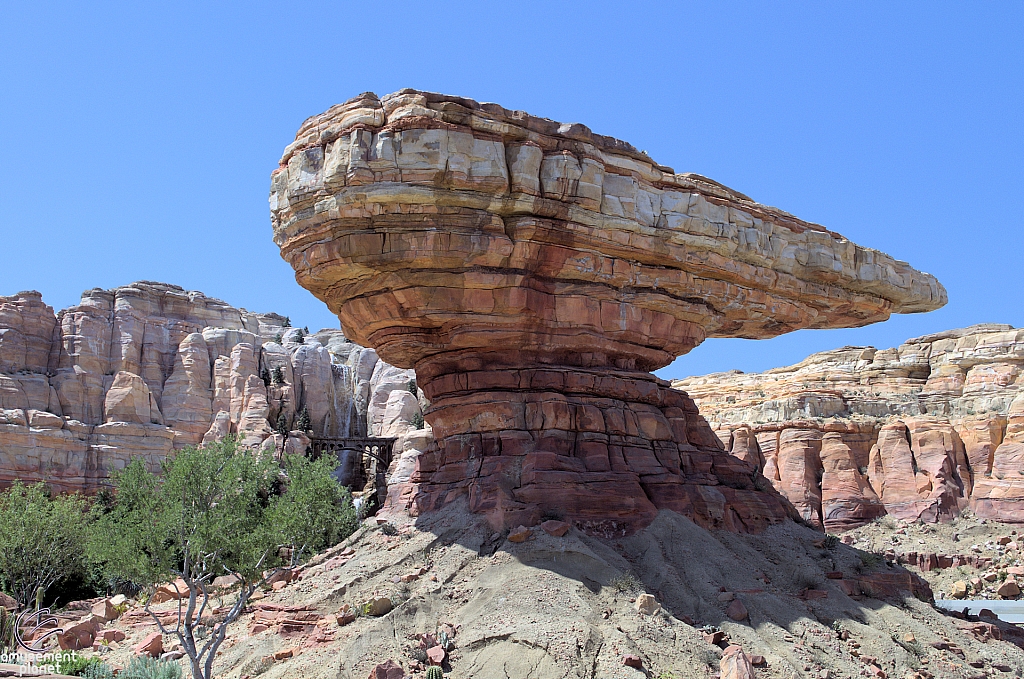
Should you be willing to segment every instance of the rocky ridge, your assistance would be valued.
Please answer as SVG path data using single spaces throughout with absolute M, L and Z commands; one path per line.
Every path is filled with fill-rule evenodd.
M 175 449 L 236 434 L 245 445 L 304 450 L 308 440 L 297 430 L 286 441 L 272 430 L 283 412 L 287 425 L 294 426 L 300 409 L 307 408 L 314 436 L 399 436 L 416 431 L 412 422 L 421 409 L 420 398 L 407 389 L 415 374 L 380 361 L 375 352 L 348 341 L 340 330 L 323 330 L 300 340 L 301 330 L 287 327 L 284 315 L 251 313 L 196 292 L 161 283 L 139 282 L 113 290 L 86 290 L 79 305 L 55 313 L 35 291 L 0 298 L 0 487 L 16 479 L 27 481 L 45 480 L 58 490 L 93 492 L 131 457 L 142 456 L 154 471 Z
M 787 516 L 787 509 L 768 488 L 757 489 L 751 467 L 725 454 L 689 399 L 649 373 L 711 337 L 770 337 L 796 329 L 857 326 L 944 305 L 946 293 L 935 277 L 694 174 L 677 174 L 624 142 L 596 134 L 580 123 L 566 124 L 459 97 L 404 89 L 381 98 L 368 92 L 305 121 L 271 177 L 270 208 L 275 241 L 301 283 L 337 314 L 346 333 L 396 366 L 414 368 L 431 406 L 426 415 L 438 442 L 418 457 L 406 483 L 392 486 L 388 503 L 420 513 L 463 498 L 498 527 L 537 523 L 545 513 L 559 513 L 596 531 L 629 532 L 651 521 L 661 508 L 675 509 L 706 525 L 756 531 Z
M 850 347 L 815 354 L 795 365 L 755 374 L 720 373 L 674 381 L 673 386 L 691 395 L 729 452 L 759 467 L 765 477 L 798 508 L 805 519 L 831 531 L 846 530 L 887 514 L 900 519 L 929 521 L 948 520 L 969 506 L 979 518 L 1024 522 L 1024 330 L 991 323 L 914 338 L 896 348 Z

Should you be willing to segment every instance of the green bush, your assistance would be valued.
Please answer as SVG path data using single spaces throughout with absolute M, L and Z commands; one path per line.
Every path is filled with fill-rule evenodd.
M 77 494 L 52 497 L 44 484 L 25 485 L 16 480 L 9 489 L 0 493 L 0 587 L 25 606 L 35 601 L 40 588 L 45 591 L 53 585 L 84 572 L 85 564 L 82 556 L 86 539 L 83 525 L 87 516 L 85 500 Z
M 199 625 L 187 615 L 170 628 L 154 615 L 163 634 L 177 634 L 190 658 L 194 679 L 212 679 L 214 660 L 230 625 L 244 612 L 246 603 L 258 587 L 266 582 L 267 570 L 298 563 L 317 550 L 346 538 L 357 526 L 349 493 L 329 475 L 334 470 L 327 456 L 313 463 L 302 456 L 285 456 L 283 470 L 270 454 L 239 448 L 232 437 L 200 449 L 187 447 L 164 463 L 162 479 L 149 472 L 138 458 L 115 476 L 117 504 L 97 519 L 88 543 L 89 559 L 100 566 L 105 574 L 152 586 L 181 577 L 199 605 L 211 606 L 205 583 L 226 572 L 238 574 L 242 582 L 222 619 L 202 631 L 207 643 L 196 645 Z M 281 561 L 281 553 L 291 554 L 291 564 Z
M 73 676 L 93 676 L 98 673 L 93 671 L 92 675 L 87 675 L 88 671 L 95 666 L 104 664 L 100 658 L 96 657 L 85 657 L 76 655 L 73 659 L 65 661 L 61 661 L 59 665 L 59 672 L 64 675 Z

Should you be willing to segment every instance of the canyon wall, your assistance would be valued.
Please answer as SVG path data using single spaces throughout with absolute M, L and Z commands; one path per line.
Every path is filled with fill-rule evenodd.
M 301 329 L 287 327 L 284 315 L 251 313 L 194 291 L 163 283 L 140 282 L 110 290 L 95 289 L 84 292 L 79 305 L 55 313 L 35 291 L 0 298 L 0 488 L 15 480 L 49 482 L 56 490 L 93 492 L 131 458 L 141 456 L 154 471 L 174 450 L 235 434 L 245 445 L 283 448 L 284 438 L 273 431 L 282 413 L 288 426 L 293 428 L 303 407 L 309 412 L 313 436 L 397 436 L 409 432 L 421 402 L 407 389 L 415 374 L 380 361 L 374 351 L 349 342 L 340 330 L 323 330 L 303 338 Z M 302 436 L 287 439 L 291 448 L 301 447 Z
M 754 464 L 796 506 L 804 518 L 831 531 L 850 529 L 887 513 L 902 519 L 932 521 L 947 519 L 968 507 L 981 517 L 1024 523 L 1024 330 L 990 323 L 911 339 L 897 348 L 849 347 L 815 354 L 795 365 L 756 374 L 720 373 L 674 381 L 673 386 L 689 393 L 731 454 Z

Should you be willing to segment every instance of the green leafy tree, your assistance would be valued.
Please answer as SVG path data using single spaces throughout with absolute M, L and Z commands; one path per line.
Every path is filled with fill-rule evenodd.
M 306 406 L 304 405 L 301 410 L 297 419 L 296 426 L 297 429 L 303 432 L 308 432 L 312 430 L 311 418 Z
M 16 480 L 11 487 L 0 494 L 0 586 L 25 606 L 37 600 L 37 593 L 84 571 L 84 558 L 85 533 L 83 526 L 88 515 L 86 501 L 80 495 L 60 495 L 53 498 L 43 483 L 26 485 Z
M 331 465 L 286 455 L 283 469 L 271 457 L 256 450 L 238 448 L 233 438 L 199 449 L 186 447 L 164 464 L 162 479 L 149 472 L 138 458 L 116 476 L 116 505 L 97 519 L 89 539 L 89 557 L 108 574 L 151 586 L 179 578 L 187 591 L 178 602 L 178 614 L 172 627 L 146 607 L 163 634 L 175 634 L 181 643 L 194 679 L 213 679 L 213 664 L 230 625 L 239 618 L 251 596 L 277 569 L 298 563 L 314 552 L 349 535 L 356 527 L 355 516 L 349 493 L 330 476 Z M 241 580 L 234 602 L 208 629 L 197 634 L 201 618 L 211 604 L 209 586 L 214 577 L 232 572 Z M 291 554 L 291 564 L 281 562 L 280 553 Z

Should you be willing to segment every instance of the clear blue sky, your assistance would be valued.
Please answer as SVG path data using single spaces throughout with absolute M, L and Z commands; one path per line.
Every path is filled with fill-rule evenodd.
M 5 3 L 0 26 L 0 295 L 37 288 L 56 309 L 76 303 L 82 290 L 145 279 L 172 282 L 253 310 L 285 312 L 299 325 L 337 327 L 327 308 L 298 286 L 271 240 L 267 200 L 270 173 L 303 119 L 366 90 L 382 94 L 409 87 L 461 95 L 564 121 L 581 121 L 596 131 L 627 140 L 678 171 L 694 171 L 938 275 L 950 293 L 946 309 L 850 331 L 802 331 L 771 341 L 711 340 L 660 373 L 665 378 L 729 369 L 760 370 L 797 361 L 809 353 L 848 344 L 894 345 L 909 337 L 984 321 L 1024 325 L 1024 3 L 642 3 L 483 2 L 225 3 L 94 3 Z

